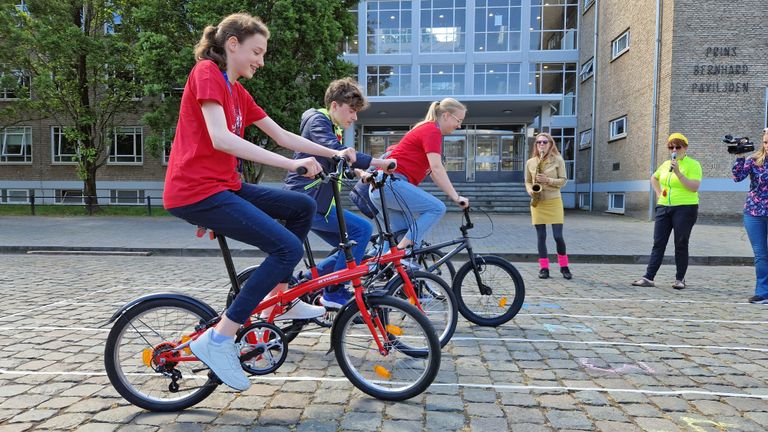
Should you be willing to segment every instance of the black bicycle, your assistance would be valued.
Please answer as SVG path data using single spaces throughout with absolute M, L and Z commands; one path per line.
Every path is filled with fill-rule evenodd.
M 525 291 L 524 281 L 518 270 L 506 259 L 493 255 L 478 255 L 474 253 L 468 233 L 474 226 L 470 217 L 470 211 L 467 207 L 463 212 L 463 220 L 460 226 L 461 237 L 453 240 L 426 246 L 422 245 L 412 250 L 412 256 L 417 257 L 419 263 L 425 263 L 425 272 L 436 272 L 444 273 L 442 269 L 453 267 L 447 265 L 452 257 L 466 249 L 469 260 L 458 269 L 452 279 L 452 290 L 455 295 L 459 311 L 466 319 L 478 325 L 495 327 L 505 323 L 515 317 L 522 307 L 524 301 Z M 382 189 L 388 177 L 385 173 L 380 180 L 374 181 L 374 187 Z M 393 244 L 394 239 L 391 233 L 386 240 Z M 452 246 L 456 247 L 444 254 L 443 249 Z M 379 192 L 385 210 L 384 194 Z M 387 219 L 387 211 L 382 215 Z M 392 284 L 396 283 L 393 279 Z

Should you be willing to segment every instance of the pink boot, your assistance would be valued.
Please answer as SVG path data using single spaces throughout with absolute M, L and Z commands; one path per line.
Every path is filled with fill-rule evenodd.
M 546 279 L 550 277 L 549 272 L 549 262 L 548 258 L 541 258 L 539 259 L 540 269 L 538 277 L 542 279 Z
M 558 263 L 560 267 L 560 270 L 564 278 L 569 280 L 572 279 L 572 275 L 570 271 L 568 266 L 569 264 L 567 255 L 559 255 L 558 253 Z

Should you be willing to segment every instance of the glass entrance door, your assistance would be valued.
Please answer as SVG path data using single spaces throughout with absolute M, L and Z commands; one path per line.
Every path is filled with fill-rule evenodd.
M 524 165 L 526 160 L 525 153 L 525 135 L 505 135 L 500 137 L 501 141 L 501 171 L 511 175 L 511 181 L 520 182 L 524 182 Z
M 467 144 L 466 135 L 459 136 L 445 136 L 443 142 L 443 162 L 449 177 L 452 182 L 462 182 L 466 181 Z

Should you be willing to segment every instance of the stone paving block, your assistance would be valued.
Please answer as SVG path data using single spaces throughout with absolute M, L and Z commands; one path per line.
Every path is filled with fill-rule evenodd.
M 11 418 L 8 422 L 12 423 L 41 422 L 42 421 L 50 418 L 57 414 L 57 410 L 30 409 L 32 410 L 23 411 L 19 414 Z
M 124 424 L 128 423 L 140 413 L 144 411 L 137 407 L 131 405 L 129 406 L 119 407 L 100 412 L 93 417 L 95 421 L 110 423 L 119 423 Z
M 381 426 L 382 418 L 380 414 L 367 412 L 351 412 L 344 415 L 341 419 L 341 428 L 344 430 L 360 430 L 367 431 L 376 430 Z
M 306 407 L 302 414 L 302 418 L 313 420 L 321 420 L 326 421 L 337 420 L 343 416 L 344 412 L 344 407 L 339 405 L 324 405 L 314 404 Z
M 392 421 L 385 421 L 381 429 L 381 432 L 418 432 L 422 431 L 422 421 L 412 421 L 394 420 Z
M 542 424 L 546 422 L 543 409 L 531 408 L 524 408 L 504 405 L 502 407 L 510 424 L 519 423 Z
M 212 409 L 193 408 L 182 411 L 175 420 L 175 423 L 203 423 L 205 424 L 210 423 L 220 415 L 220 411 Z
M 391 402 L 386 405 L 385 412 L 385 417 L 390 419 L 405 420 L 423 420 L 425 412 L 425 406 L 421 403 L 414 403 L 410 401 L 405 401 L 403 402 Z
M 58 415 L 47 420 L 38 426 L 39 429 L 47 429 L 60 430 L 73 429 L 87 420 L 92 416 L 84 413 L 72 413 L 68 414 Z
M 460 412 L 464 410 L 464 402 L 459 396 L 439 395 L 427 395 L 426 400 L 426 411 L 458 411 Z
M 470 417 L 470 431 L 475 432 L 502 431 L 507 427 L 507 423 L 506 419 L 502 418 L 492 418 Z
M 88 423 L 90 424 L 85 424 L 78 427 L 74 432 L 111 432 L 116 430 L 120 426 L 116 424 L 102 423 Z
M 662 418 L 649 418 L 641 417 L 634 420 L 640 428 L 645 431 L 651 432 L 660 431 L 679 431 L 683 430 L 680 426 L 669 420 Z
M 549 432 L 553 430 L 553 429 L 547 426 L 540 424 L 520 423 L 516 423 L 510 422 L 509 429 L 512 432 Z
M 581 412 L 575 411 L 571 411 L 549 410 L 546 415 L 547 418 L 554 428 L 559 430 L 566 429 L 589 430 L 593 430 L 595 425 Z
M 134 423 L 142 425 L 160 426 L 166 424 L 172 424 L 180 414 L 176 412 L 170 413 L 142 412 L 133 419 Z
M 297 424 L 296 432 L 335 432 L 338 430 L 338 426 L 337 422 L 333 422 L 312 420 L 308 420 L 306 421 L 302 421 L 298 426 Z
M 504 413 L 500 407 L 500 405 L 488 403 L 467 403 L 465 409 L 466 413 L 471 417 L 503 417 Z
M 35 426 L 35 423 L 15 423 L 13 424 L 0 425 L 0 432 L 23 432 L 29 430 Z
M 576 406 L 576 401 L 573 396 L 566 394 L 562 395 L 543 395 L 538 397 L 539 402 L 541 406 L 549 409 L 568 410 L 574 410 L 578 409 Z
M 439 412 L 427 411 L 426 416 L 425 429 L 429 431 L 441 432 L 450 431 L 454 431 L 462 429 L 465 424 L 466 420 L 463 413 Z
M 297 409 L 265 409 L 259 414 L 258 423 L 262 425 L 292 425 L 297 424 L 301 416 L 302 411 Z
M 596 430 L 603 432 L 639 432 L 642 430 L 635 425 L 630 423 L 617 422 L 607 421 L 595 421 Z

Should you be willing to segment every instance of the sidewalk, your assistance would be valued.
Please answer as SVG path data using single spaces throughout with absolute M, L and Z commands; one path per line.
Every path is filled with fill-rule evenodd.
M 196 238 L 194 226 L 172 217 L 69 217 L 65 218 L 24 216 L 20 217 L 0 217 L 0 253 L 122 253 L 176 256 L 214 256 L 219 254 L 218 243 L 207 238 Z M 566 215 L 564 234 L 570 258 L 574 262 L 609 263 L 646 263 L 652 246 L 653 222 L 621 216 L 570 211 Z M 476 252 L 501 255 L 512 261 L 536 262 L 536 237 L 528 215 L 485 214 L 477 212 L 472 214 L 475 227 L 470 233 L 474 238 L 473 245 Z M 752 251 L 743 227 L 701 224 L 696 224 L 692 233 L 690 251 L 692 265 L 753 265 Z M 450 240 L 459 236 L 460 213 L 448 213 L 428 237 L 434 243 Z M 250 246 L 230 240 L 229 244 L 234 256 L 262 256 L 261 252 Z M 311 236 L 311 243 L 318 255 L 331 249 L 316 236 Z M 548 248 L 551 255 L 556 253 L 550 230 L 548 234 Z M 670 260 L 673 255 L 673 241 L 671 238 L 666 255 Z

